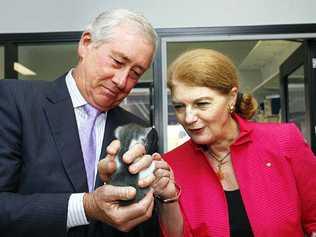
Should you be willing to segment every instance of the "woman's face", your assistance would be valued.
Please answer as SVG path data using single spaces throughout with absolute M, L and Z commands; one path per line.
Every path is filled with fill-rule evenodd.
M 213 89 L 206 87 L 190 86 L 178 81 L 174 81 L 174 85 L 172 93 L 172 100 L 175 110 L 177 120 L 185 129 L 194 142 L 201 145 L 204 144 L 208 145 L 217 142 L 225 138 L 225 135 L 229 127 L 229 123 L 233 121 L 228 111 L 228 106 L 233 104 L 236 94 L 237 89 L 235 87 L 230 94 L 224 95 Z

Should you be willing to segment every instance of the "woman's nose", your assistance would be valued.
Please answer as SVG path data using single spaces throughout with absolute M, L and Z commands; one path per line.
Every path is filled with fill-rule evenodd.
M 189 108 L 186 109 L 185 122 L 189 124 L 193 123 L 197 121 L 197 117 L 196 113 L 193 109 Z

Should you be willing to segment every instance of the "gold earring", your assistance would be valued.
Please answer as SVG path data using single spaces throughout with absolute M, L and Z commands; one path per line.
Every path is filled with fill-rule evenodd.
M 233 104 L 229 105 L 228 106 L 228 112 L 231 114 L 234 112 L 235 108 Z

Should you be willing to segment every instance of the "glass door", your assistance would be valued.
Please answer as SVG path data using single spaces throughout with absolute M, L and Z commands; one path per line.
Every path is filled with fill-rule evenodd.
M 316 97 L 316 90 L 315 85 L 316 75 L 315 71 L 316 65 L 316 44 L 314 40 L 306 40 L 302 46 L 292 53 L 280 67 L 281 88 L 282 120 L 288 122 L 294 122 L 302 132 L 305 138 L 312 147 L 315 154 L 316 150 L 316 142 L 315 135 L 316 131 L 315 114 L 316 108 L 312 101 L 315 101 Z
M 288 82 L 287 86 L 288 92 L 288 121 L 290 122 L 294 122 L 300 129 L 306 138 L 308 138 L 307 124 L 306 113 L 305 97 L 304 72 L 304 68 L 302 64 L 300 67 L 293 72 L 288 76 Z

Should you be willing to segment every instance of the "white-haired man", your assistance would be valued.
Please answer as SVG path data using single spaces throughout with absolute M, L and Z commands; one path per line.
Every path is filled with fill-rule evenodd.
M 150 66 L 155 53 L 157 37 L 153 28 L 143 16 L 127 10 L 120 9 L 102 13 L 86 28 L 81 37 L 78 47 L 79 62 L 75 68 L 53 82 L 12 80 L 2 80 L 0 84 L 0 197 L 0 236 L 126 236 L 127 231 L 129 236 L 153 236 L 158 233 L 159 228 L 152 216 L 154 204 L 153 191 L 149 192 L 140 202 L 127 206 L 118 206 L 118 200 L 133 199 L 136 190 L 131 187 L 115 187 L 101 183 L 97 170 L 99 158 L 114 155 L 113 147 L 119 146 L 116 141 L 106 150 L 106 148 L 114 138 L 113 132 L 116 127 L 130 122 L 143 123 L 140 119 L 119 107 L 119 103 L 126 97 L 142 75 Z M 136 147 L 125 156 L 135 173 L 147 168 L 153 160 L 151 155 L 143 155 L 143 147 Z M 86 133 L 89 115 L 88 108 L 96 112 L 90 132 Z M 150 185 L 154 178 L 152 175 L 144 179 L 143 185 Z M 137 162 L 133 162 L 138 156 L 142 156 Z M 92 138 L 87 140 L 90 135 L 94 138 L 91 149 Z

